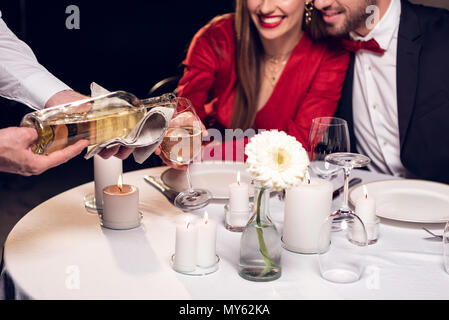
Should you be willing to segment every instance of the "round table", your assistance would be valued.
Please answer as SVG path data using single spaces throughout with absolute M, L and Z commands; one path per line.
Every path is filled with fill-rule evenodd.
M 239 249 L 241 234 L 228 231 L 224 226 L 224 212 L 222 203 L 213 203 L 206 207 L 209 217 L 217 221 L 217 253 L 220 259 L 218 272 L 203 276 L 190 276 L 175 272 L 170 265 L 170 258 L 174 251 L 176 222 L 186 215 L 170 204 L 160 193 L 144 182 L 143 175 L 158 175 L 167 167 L 160 167 L 125 173 L 124 183 L 136 185 L 140 190 L 140 209 L 143 214 L 142 226 L 135 229 L 120 231 L 101 228 L 97 214 L 88 213 L 83 206 L 83 197 L 94 190 L 93 181 L 60 194 L 39 205 L 20 220 L 8 236 L 4 250 L 4 262 L 0 282 L 0 297 L 5 294 L 7 298 L 56 299 L 324 299 L 449 299 L 449 275 L 444 271 L 441 242 L 430 241 L 421 224 L 397 222 L 381 219 L 379 242 L 367 248 L 368 262 L 363 276 L 360 281 L 350 284 L 337 284 L 326 281 L 319 274 L 317 256 L 297 254 L 282 250 L 282 277 L 276 281 L 264 283 L 256 283 L 245 280 L 238 275 Z M 274 196 L 270 201 L 272 218 L 282 233 L 283 202 Z M 364 182 L 386 179 L 391 177 L 355 169 L 351 177 L 361 177 Z M 442 230 L 443 225 L 427 225 L 434 230 Z M 336 187 L 342 183 L 340 178 L 333 181 Z M 335 208 L 341 199 L 334 201 Z

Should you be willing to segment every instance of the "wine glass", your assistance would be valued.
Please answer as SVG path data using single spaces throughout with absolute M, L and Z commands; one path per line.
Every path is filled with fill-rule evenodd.
M 308 140 L 308 149 L 311 169 L 318 177 L 329 180 L 335 178 L 338 174 L 340 168 L 336 165 L 325 161 L 325 157 L 330 154 L 337 152 L 349 152 L 350 148 L 350 137 L 347 122 L 343 119 L 332 117 L 320 117 L 312 120 L 312 124 L 310 130 Z
M 344 169 L 344 179 L 345 177 L 343 202 L 340 208 L 329 216 L 323 224 L 320 231 L 318 247 L 319 249 L 319 264 L 322 277 L 332 282 L 343 283 L 347 283 L 356 281 L 361 277 L 364 268 L 365 248 L 368 244 L 366 229 L 362 221 L 350 208 L 348 204 L 348 199 L 349 179 L 352 168 L 358 168 L 366 166 L 370 162 L 369 158 L 363 155 L 352 153 L 344 152 L 342 153 L 333 153 L 325 157 L 325 161 Z
M 184 211 L 193 211 L 204 207 L 209 203 L 212 198 L 211 193 L 207 190 L 192 187 L 190 172 L 190 164 L 196 156 L 200 155 L 202 143 L 202 124 L 193 107 L 190 101 L 187 98 L 177 97 L 177 107 L 171 121 L 167 132 L 161 144 L 161 150 L 166 158 L 178 165 L 187 165 L 186 175 L 188 184 L 188 189 L 179 193 L 175 200 L 175 205 Z
M 449 222 L 446 223 L 443 234 L 443 254 L 444 266 L 447 273 L 449 273 Z

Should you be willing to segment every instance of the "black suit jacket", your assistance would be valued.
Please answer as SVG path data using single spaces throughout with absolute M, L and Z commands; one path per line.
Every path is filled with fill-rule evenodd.
M 400 154 L 401 160 L 406 169 L 419 178 L 449 183 L 449 11 L 412 4 L 407 1 L 403 0 L 398 39 L 397 66 L 397 95 L 400 144 Z M 355 139 L 353 127 L 352 100 L 354 65 L 354 54 L 351 54 L 351 61 L 343 88 L 342 96 L 336 115 L 347 120 L 350 128 L 351 138 L 351 150 L 355 152 Z

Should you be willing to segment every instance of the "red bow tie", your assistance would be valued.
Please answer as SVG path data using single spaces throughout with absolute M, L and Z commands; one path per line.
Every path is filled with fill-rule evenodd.
M 346 39 L 342 39 L 342 44 L 345 49 L 352 52 L 356 52 L 359 50 L 366 50 L 381 54 L 383 54 L 386 50 L 382 49 L 375 39 L 373 39 L 366 41 L 354 41 Z

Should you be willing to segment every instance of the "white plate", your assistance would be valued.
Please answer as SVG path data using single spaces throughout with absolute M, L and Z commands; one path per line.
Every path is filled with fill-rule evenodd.
M 365 184 L 368 189 L 368 195 L 376 199 L 376 214 L 380 217 L 395 220 L 408 222 L 427 223 L 444 223 L 449 221 L 449 185 L 430 181 L 420 180 L 399 179 L 397 180 L 391 180 L 377 181 Z M 362 184 L 352 190 L 349 195 L 350 202 L 355 205 L 356 200 L 363 196 Z
M 241 178 L 241 182 L 247 183 L 249 187 L 249 192 L 250 196 L 253 196 L 254 190 L 251 184 L 251 177 L 247 170 L 246 164 L 242 162 L 226 162 L 207 161 L 203 162 L 195 162 L 191 164 L 190 169 L 192 182 L 192 186 L 209 190 L 212 194 L 214 199 L 229 199 L 229 184 L 236 182 L 238 172 L 240 171 Z M 185 171 L 177 170 L 170 168 L 161 174 L 161 180 L 169 187 L 179 192 L 187 189 L 188 187 Z

